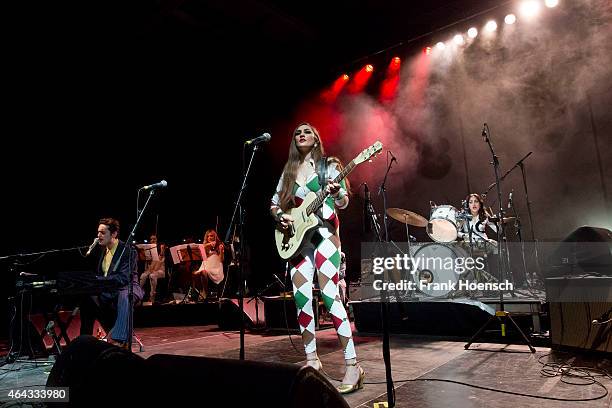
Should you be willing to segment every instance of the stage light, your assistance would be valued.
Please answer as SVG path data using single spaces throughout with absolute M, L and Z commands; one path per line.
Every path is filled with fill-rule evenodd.
M 513 14 L 509 14 L 507 15 L 506 15 L 504 20 L 506 24 L 511 25 L 515 23 L 516 21 L 516 16 Z
M 374 69 L 372 65 L 371 64 L 367 64 L 365 68 L 366 72 L 370 73 L 373 72 L 373 68 Z
M 527 0 L 529 1 L 524 1 L 520 6 L 520 11 L 522 15 L 528 18 L 533 17 L 538 14 L 540 7 L 540 5 L 538 1 L 532 0 Z
M 545 3 L 546 7 L 551 8 L 556 7 L 558 5 L 559 1 L 557 0 L 545 0 Z
M 491 20 L 487 22 L 485 26 L 485 30 L 489 32 L 494 32 L 497 28 L 497 23 L 493 20 Z
M 478 31 L 477 28 L 473 27 L 467 31 L 467 33 L 470 38 L 474 38 L 478 35 Z
M 342 78 L 344 81 L 348 81 L 350 79 L 349 75 L 345 74 L 344 75 L 343 73 Z
M 423 48 L 423 52 L 427 55 L 430 55 L 432 51 L 432 48 L 430 46 Z
M 398 65 L 402 62 L 401 61 L 400 57 L 394 57 L 392 61 L 392 62 L 394 65 Z
M 463 35 L 459 34 L 458 34 L 453 37 L 453 41 L 456 45 L 460 45 L 464 44 L 464 39 Z
M 445 44 L 443 42 L 440 42 L 436 43 L 436 48 L 439 50 L 444 50 L 445 48 Z

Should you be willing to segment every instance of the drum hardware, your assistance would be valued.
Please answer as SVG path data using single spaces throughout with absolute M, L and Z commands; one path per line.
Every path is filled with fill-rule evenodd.
M 506 217 L 502 218 L 502 222 L 503 224 L 507 224 L 511 222 L 511 221 L 515 221 L 517 218 L 514 216 L 510 216 L 512 217 Z M 495 217 L 489 217 L 489 221 L 496 223 L 499 223 L 500 219 L 501 218 L 497 217 L 493 216 Z
M 439 206 L 432 206 L 429 221 L 426 231 L 430 238 L 436 242 L 443 243 L 448 243 L 456 240 L 457 238 L 462 220 L 457 217 L 460 212 L 458 209 L 451 205 L 441 205 Z
M 409 225 L 420 227 L 427 227 L 427 220 L 422 216 L 416 213 L 411 211 L 398 208 L 391 208 L 387 210 L 387 214 L 396 220 L 401 222 L 405 225 L 408 249 L 408 253 L 412 255 L 411 244 L 411 236 L 409 230 Z M 413 292 L 411 289 L 408 294 L 409 298 L 413 296 Z M 411 270 L 413 266 L 411 262 L 410 266 Z

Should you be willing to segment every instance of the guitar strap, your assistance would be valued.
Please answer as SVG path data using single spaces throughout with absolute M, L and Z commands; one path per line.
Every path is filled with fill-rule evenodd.
M 320 185 L 322 189 L 324 189 L 327 183 L 326 181 L 327 177 L 327 157 L 322 157 L 319 162 L 318 165 L 318 177 L 319 185 Z
M 317 168 L 318 166 L 318 179 L 321 189 L 324 189 L 327 184 L 327 179 L 328 157 L 322 157 L 319 162 Z M 322 224 L 323 217 L 322 208 L 319 208 L 316 213 L 319 219 L 319 223 Z

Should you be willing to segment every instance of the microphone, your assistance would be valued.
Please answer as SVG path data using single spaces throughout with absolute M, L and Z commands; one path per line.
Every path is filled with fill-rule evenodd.
M 395 162 L 399 163 L 398 162 L 396 158 L 390 150 L 388 150 L 388 151 L 392 158 L 391 162 L 395 161 Z
M 160 182 L 145 186 L 140 189 L 143 190 L 153 190 L 167 187 L 168 182 L 165 180 L 160 181 Z
M 486 137 L 487 134 L 486 133 L 487 124 L 485 123 L 484 123 L 481 135 L 484 137 Z
M 270 141 L 271 137 L 272 136 L 268 133 L 264 133 L 264 134 L 260 136 L 253 139 L 247 140 L 245 143 L 245 145 L 249 145 L 251 144 L 258 145 L 259 143 L 266 142 Z
M 86 253 L 86 256 L 89 256 L 93 250 L 99 242 L 99 239 L 97 238 L 95 238 L 93 242 L 89 247 Z
M 509 194 L 508 205 L 508 209 L 511 209 L 513 206 L 513 192 L 512 190 Z

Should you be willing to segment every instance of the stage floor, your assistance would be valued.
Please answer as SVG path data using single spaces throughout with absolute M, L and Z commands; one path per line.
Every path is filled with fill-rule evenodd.
M 513 392 L 568 399 L 588 399 L 604 394 L 605 390 L 596 385 L 569 385 L 562 382 L 561 377 L 545 377 L 540 374 L 542 366 L 538 360 L 547 361 L 550 348 L 537 348 L 537 354 L 531 354 L 525 346 L 475 343 L 470 350 L 464 350 L 464 342 L 442 341 L 431 338 L 393 335 L 391 339 L 391 360 L 396 390 L 396 407 L 495 407 L 499 406 L 542 407 L 611 407 L 612 395 L 589 402 L 565 402 L 539 399 L 490 391 L 448 382 L 430 381 L 434 378 L 461 382 Z M 219 331 L 216 325 L 204 326 L 140 328 L 136 330 L 145 345 L 145 351 L 138 354 L 145 358 L 157 353 L 237 359 L 239 355 L 239 332 Z M 351 407 L 374 407 L 374 403 L 386 400 L 385 370 L 382 358 L 382 344 L 380 336 L 356 336 L 355 341 L 359 359 L 366 372 L 366 384 L 364 389 L 345 397 Z M 284 362 L 304 364 L 304 357 L 300 335 L 251 333 L 245 335 L 245 355 L 247 359 L 268 362 Z M 51 365 L 35 365 L 30 362 L 17 362 L 0 367 L 0 401 L 6 401 L 6 390 L 45 384 Z M 325 329 L 317 332 L 318 350 L 326 372 L 332 383 L 337 384 L 343 373 L 343 355 L 338 345 L 334 329 Z M 554 353 L 554 359 L 567 360 L 573 365 L 596 367 L 612 372 L 612 360 L 599 358 L 584 359 L 570 354 Z M 596 377 L 607 389 L 612 389 L 612 378 Z

